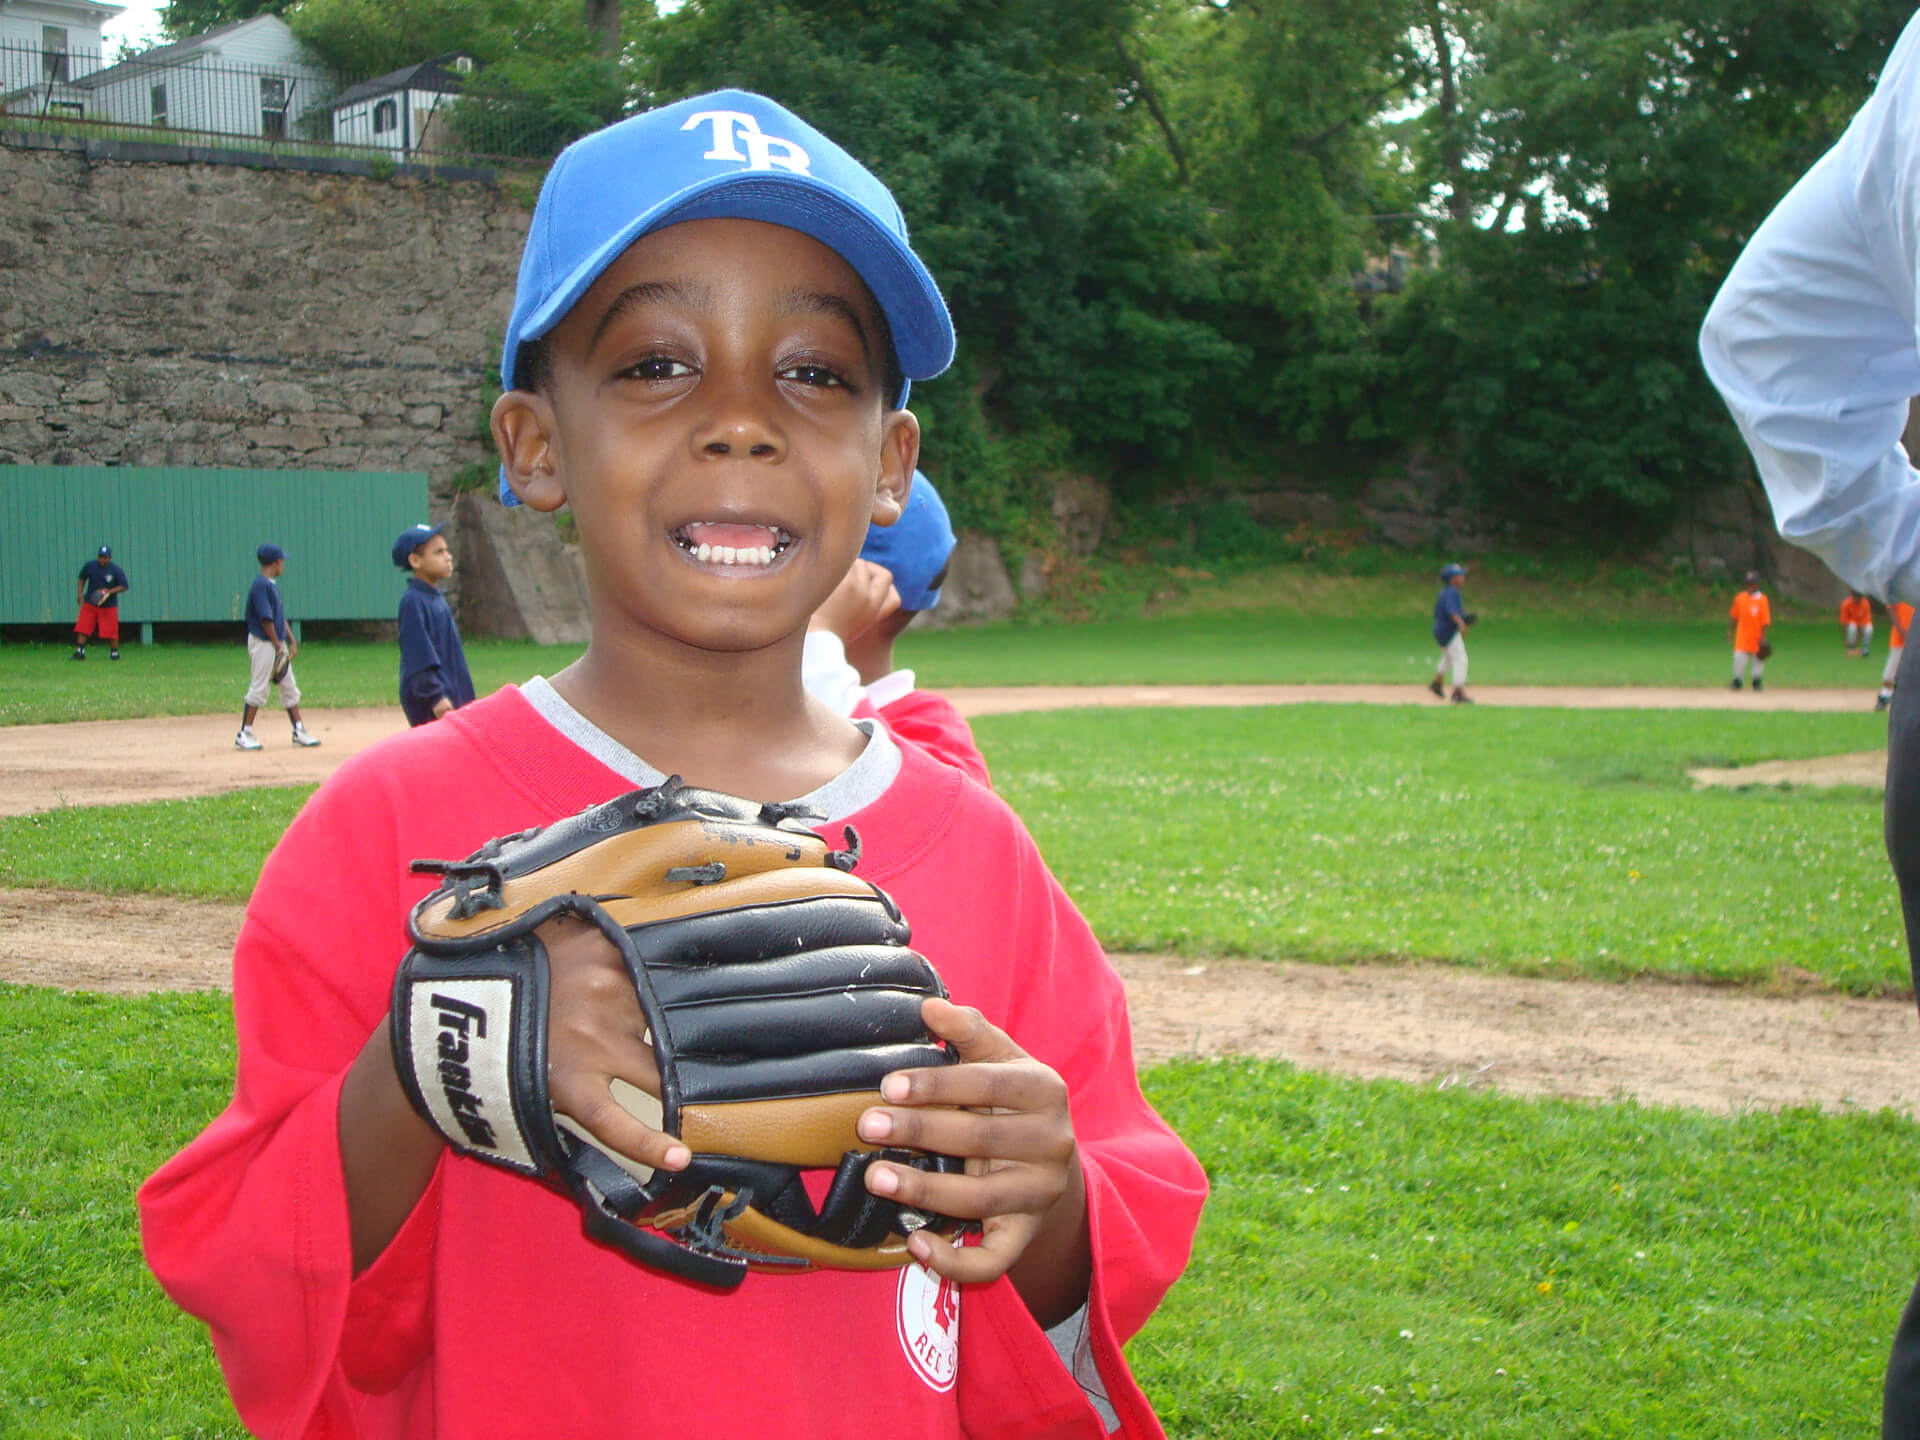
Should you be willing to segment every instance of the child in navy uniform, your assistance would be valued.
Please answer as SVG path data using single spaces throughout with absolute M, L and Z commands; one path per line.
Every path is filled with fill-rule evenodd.
M 258 709 L 266 703 L 270 687 L 276 685 L 291 724 L 294 745 L 313 748 L 322 742 L 305 727 L 299 706 L 300 692 L 291 664 L 298 650 L 276 582 L 285 570 L 285 552 L 276 544 L 262 544 L 255 553 L 259 571 L 250 588 L 245 609 L 246 640 L 250 679 L 244 702 L 242 724 L 235 737 L 235 749 L 252 752 L 264 747 L 252 728 Z
M 458 627 L 439 585 L 452 575 L 455 563 L 442 532 L 442 525 L 417 524 L 400 533 L 391 547 L 395 567 L 410 574 L 398 610 L 398 640 L 400 652 L 399 698 L 410 727 L 425 724 L 476 698 Z
M 99 547 L 95 558 L 84 563 L 78 575 L 76 598 L 79 606 L 75 627 L 76 646 L 71 659 L 84 661 L 89 637 L 96 631 L 109 645 L 109 660 L 119 660 L 119 596 L 130 588 L 126 572 L 113 561 L 111 547 L 104 544 Z
M 1012 811 L 958 770 L 807 697 L 800 672 L 807 622 L 853 565 L 869 526 L 899 518 L 919 450 L 907 381 L 938 374 L 954 348 L 945 306 L 885 188 L 828 138 L 764 97 L 731 90 L 669 105 L 579 140 L 551 168 L 531 223 L 492 422 L 507 487 L 520 502 L 574 513 L 591 595 L 587 651 L 558 675 L 508 687 L 352 757 L 312 798 L 265 864 L 234 954 L 238 1079 L 230 1107 L 141 1190 L 147 1259 L 173 1299 L 208 1322 L 240 1418 L 255 1433 L 318 1437 L 627 1437 L 634 1434 L 955 1437 L 1158 1437 L 1162 1433 L 1121 1352 L 1185 1265 L 1206 1187 L 1200 1166 L 1139 1094 L 1121 982 Z M 727 1295 L 642 1267 L 585 1237 L 577 1207 L 545 1186 L 448 1151 L 400 1089 L 385 1015 L 408 910 L 432 885 L 409 861 L 468 854 L 491 838 L 569 816 L 667 774 L 762 801 L 804 802 L 838 844 L 851 824 L 863 843 L 859 874 L 890 893 L 955 1000 L 924 1002 L 923 1019 L 963 1063 L 893 1072 L 857 1125 L 863 1141 L 965 1156 L 966 1173 L 935 1175 L 876 1161 L 868 1188 L 913 1207 L 982 1222 L 977 1244 L 952 1245 L 920 1230 L 900 1271 L 753 1274 Z M 596 930 L 557 922 L 541 929 L 550 956 L 547 1068 L 553 1106 L 644 1167 L 683 1169 L 690 1152 L 611 1100 L 615 1080 L 659 1091 L 641 1011 L 620 957 Z M 689 1343 L 720 1363 L 685 1364 Z

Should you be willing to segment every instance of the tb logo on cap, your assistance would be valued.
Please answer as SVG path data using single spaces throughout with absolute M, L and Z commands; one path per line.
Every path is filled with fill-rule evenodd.
M 739 111 L 715 110 L 695 113 L 681 127 L 684 132 L 703 124 L 712 124 L 713 145 L 704 155 L 704 159 L 743 162 L 752 170 L 783 169 L 801 175 L 809 174 L 810 159 L 805 150 L 795 142 L 763 133 L 753 115 Z M 735 141 L 745 143 L 746 153 L 741 152 Z

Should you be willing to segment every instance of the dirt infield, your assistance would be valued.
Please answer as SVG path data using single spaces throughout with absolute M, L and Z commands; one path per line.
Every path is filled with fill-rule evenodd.
M 1505 1091 L 1724 1109 L 1809 1105 L 1914 1111 L 1915 1012 L 1911 1003 L 1820 995 L 1772 996 L 1688 986 L 1519 979 L 1434 966 L 1350 967 L 1245 961 L 1193 962 L 1166 956 L 1122 954 L 1113 958 L 1128 987 L 1137 1056 L 1144 1062 L 1186 1054 L 1279 1057 L 1316 1070 L 1440 1085 L 1491 1086 Z M 0 980 L 121 994 L 226 988 L 242 906 L 152 897 L 0 889 Z
M 1705 987 L 1519 979 L 1437 966 L 1352 967 L 1116 955 L 1130 998 L 1138 1056 L 1149 1061 L 1182 1054 L 1270 1056 L 1329 1072 L 1501 1090 L 1725 1109 L 1809 1104 L 1920 1112 L 1912 1068 L 1920 1053 L 1912 1002 L 1807 994 L 1773 996 Z M 296 750 L 271 724 L 261 727 L 268 749 L 234 752 L 231 715 L 0 728 L 0 813 L 25 813 L 61 806 L 184 797 L 256 786 L 318 782 L 351 753 L 403 727 L 397 712 L 386 708 L 306 712 L 323 746 Z M 225 988 L 242 907 L 155 897 L 0 889 L 0 980 L 116 993 Z M 1068 706 L 1269 705 L 1320 701 L 1405 704 L 1434 703 L 1416 689 L 1378 686 L 1114 687 L 949 691 L 968 716 Z M 1758 700 L 1716 691 L 1488 689 L 1479 691 L 1483 704 L 1658 708 L 1858 709 L 1858 692 L 1781 691 Z M 1703 784 L 1881 784 L 1884 756 L 1871 753 L 1694 775 Z
M 261 786 L 318 783 L 354 752 L 405 728 L 397 708 L 306 709 L 307 724 L 324 743 L 316 749 L 296 749 L 271 717 L 257 727 L 265 749 L 242 753 L 233 748 L 234 717 L 230 714 L 0 727 L 0 814 L 23 814 L 69 805 L 91 805 L 181 798 Z M 1410 685 L 1276 685 L 1268 686 L 1122 686 L 981 688 L 946 691 L 964 716 L 1082 707 L 1257 706 L 1315 703 L 1436 705 L 1423 687 Z M 1752 709 L 1835 712 L 1857 710 L 1870 703 L 1853 690 L 1781 690 L 1761 697 L 1715 689 L 1532 687 L 1486 687 L 1475 690 L 1481 705 L 1567 708 Z

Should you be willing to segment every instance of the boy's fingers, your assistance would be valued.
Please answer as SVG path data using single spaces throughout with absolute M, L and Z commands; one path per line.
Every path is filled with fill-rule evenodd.
M 942 1237 L 919 1231 L 909 1241 L 909 1249 L 918 1261 L 936 1273 L 960 1283 L 975 1284 L 989 1283 L 1007 1272 L 1025 1251 L 1039 1230 L 1038 1220 L 1027 1216 L 1004 1216 L 986 1221 L 979 1244 L 955 1246 Z
M 582 1076 L 556 1072 L 550 1079 L 550 1096 L 556 1116 L 570 1118 L 603 1146 L 656 1169 L 680 1170 L 691 1161 L 689 1148 L 676 1138 L 646 1125 L 616 1100 L 604 1076 L 597 1083 Z
M 1027 1164 L 1046 1164 L 1061 1161 L 1073 1150 L 1071 1132 L 1048 1116 L 1022 1107 L 948 1108 L 943 1106 L 925 1109 L 870 1109 L 859 1116 L 859 1136 L 870 1143 L 967 1158 Z
M 1064 1191 L 1063 1183 L 1048 1183 L 1050 1172 L 1063 1182 L 1065 1176 L 1033 1165 L 1010 1165 L 978 1174 L 939 1174 L 899 1165 L 875 1164 L 868 1169 L 867 1184 L 871 1192 L 916 1209 L 969 1220 L 1007 1219 L 1019 1215 L 1038 1215 L 1049 1209 Z
M 1028 1058 L 1026 1054 L 1006 1033 L 990 1023 L 979 1010 L 940 999 L 929 999 L 922 1002 L 922 1020 L 935 1035 L 953 1044 L 962 1061 L 980 1063 Z

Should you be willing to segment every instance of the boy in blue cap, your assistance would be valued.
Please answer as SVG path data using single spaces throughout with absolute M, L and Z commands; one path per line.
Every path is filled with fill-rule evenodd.
M 454 561 L 442 525 L 415 524 L 398 534 L 391 548 L 394 565 L 409 576 L 399 607 L 397 629 L 400 654 L 399 701 L 411 727 L 429 723 L 476 698 L 457 624 L 439 585 L 453 575 Z
M 1206 1183 L 1197 1163 L 1138 1093 L 1120 981 L 1011 811 L 957 771 L 807 698 L 800 671 L 807 622 L 853 564 L 869 526 L 898 519 L 918 452 L 906 386 L 945 367 L 954 343 L 944 305 L 887 190 L 829 139 L 765 98 L 732 90 L 669 105 L 576 142 L 549 171 L 529 233 L 492 422 L 509 496 L 544 510 L 570 505 L 581 537 L 593 617 L 588 650 L 558 675 L 505 689 L 356 756 L 317 792 L 264 867 L 234 956 L 239 1079 L 229 1109 L 141 1190 L 146 1256 L 171 1296 L 209 1323 L 240 1417 L 257 1433 L 389 1437 L 757 1433 L 1145 1437 L 1162 1433 L 1120 1352 L 1185 1264 Z M 400 1091 L 384 1013 L 408 910 L 432 884 L 407 865 L 571 815 L 666 774 L 764 801 L 797 800 L 862 836 L 861 874 L 889 891 L 957 1001 L 927 1001 L 922 1015 L 964 1063 L 891 1074 L 857 1124 L 863 1140 L 965 1156 L 966 1173 L 932 1175 L 876 1161 L 865 1173 L 874 1193 L 981 1223 L 979 1243 L 952 1247 L 921 1230 L 901 1271 L 752 1275 L 729 1295 L 659 1274 L 585 1238 L 576 1208 L 544 1186 L 449 1152 Z M 689 1152 L 613 1101 L 615 1082 L 659 1088 L 643 1018 L 618 955 L 596 931 L 549 925 L 548 1082 L 554 1106 L 643 1167 L 683 1169 Z M 680 1335 L 726 1346 L 717 1368 L 675 1363 Z
M 1451 671 L 1452 686 L 1451 699 L 1454 703 L 1473 703 L 1465 690 L 1468 660 L 1464 636 L 1477 617 L 1465 610 L 1462 591 L 1467 573 L 1466 567 L 1451 562 L 1440 571 L 1441 588 L 1435 602 L 1432 632 L 1440 653 L 1437 667 L 1428 687 L 1437 698 L 1448 698 L 1443 678 Z
M 893 643 L 919 615 L 936 607 L 957 542 L 945 506 L 932 482 L 916 469 L 903 515 L 894 525 L 871 528 L 853 569 L 811 621 L 802 661 L 807 690 L 843 716 L 878 716 L 899 739 L 907 740 L 990 787 L 991 775 L 967 722 L 946 698 L 917 688 L 914 671 L 895 668 Z

